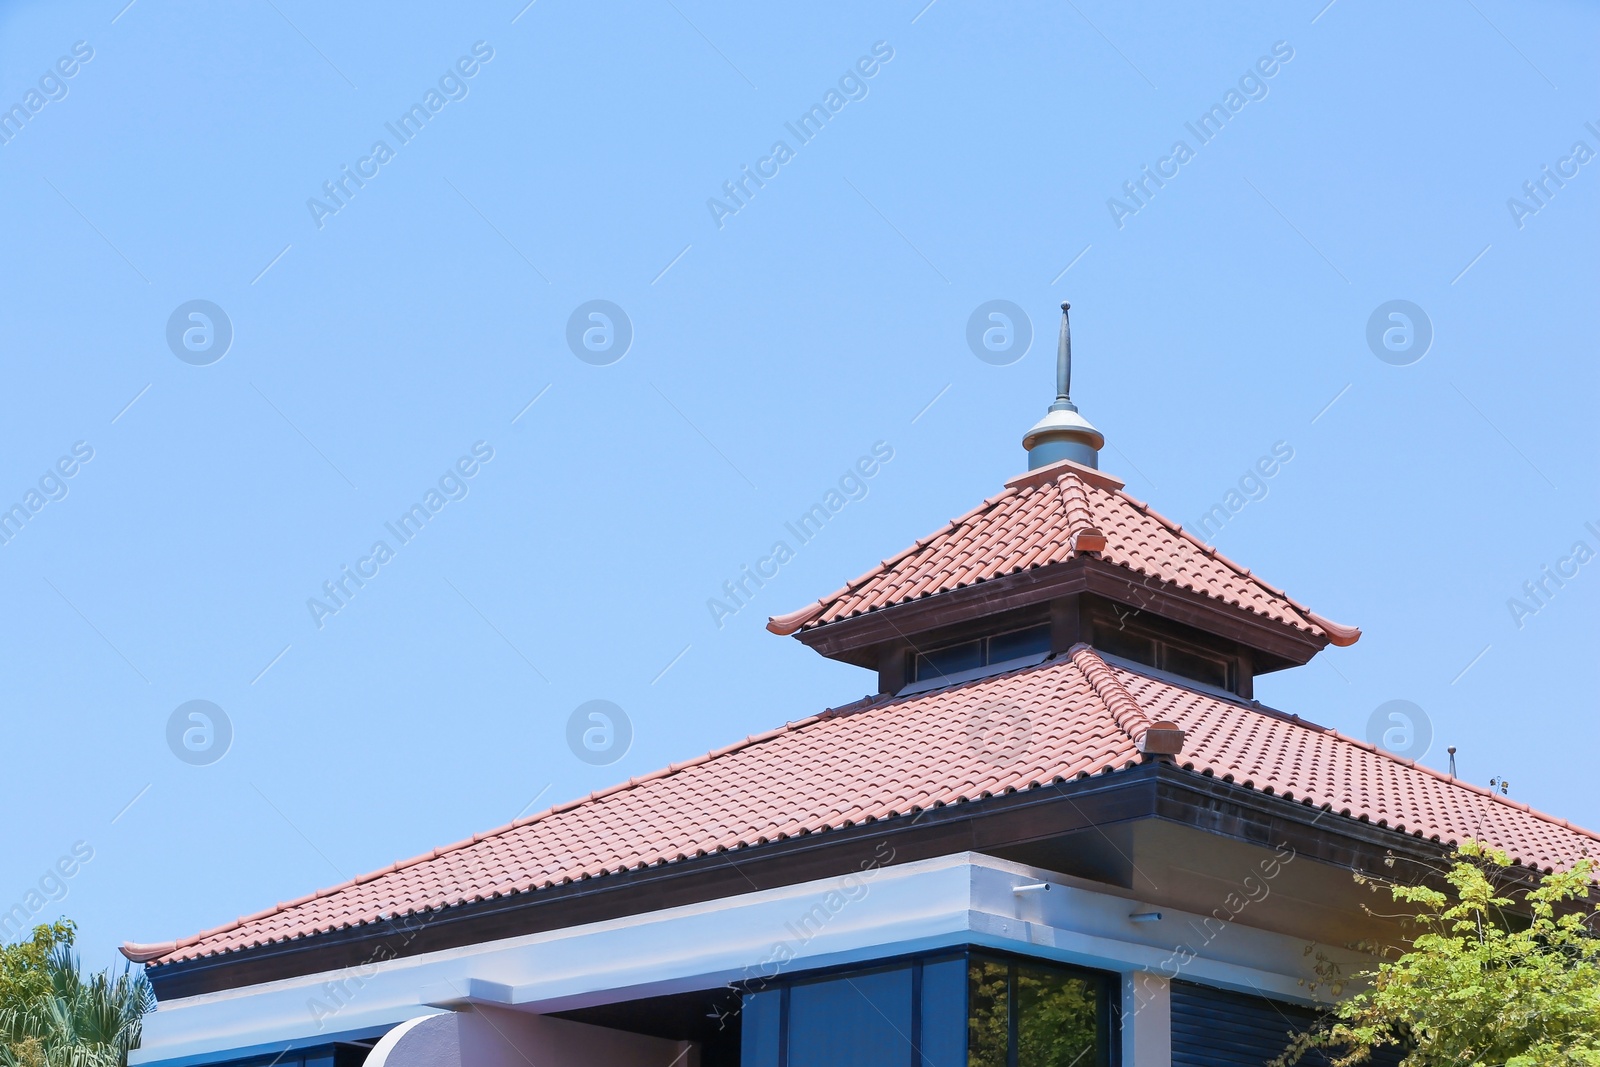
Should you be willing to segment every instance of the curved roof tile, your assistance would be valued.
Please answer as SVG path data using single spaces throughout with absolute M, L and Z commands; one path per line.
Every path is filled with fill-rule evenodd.
M 1360 630 L 1333 623 L 1316 614 L 1123 491 L 1120 480 L 1066 461 L 1013 479 L 1005 491 L 828 596 L 792 613 L 771 618 L 767 627 L 775 633 L 788 634 L 1029 569 L 1064 562 L 1087 552 L 1136 574 L 1185 589 L 1341 646 L 1357 640 Z
M 243 949 L 619 872 L 831 829 L 1118 769 L 1141 762 L 1136 735 L 1165 719 L 1186 732 L 1181 766 L 1447 843 L 1476 837 L 1537 868 L 1563 867 L 1600 851 L 1600 836 L 1375 748 L 1371 745 L 1266 708 L 1204 693 L 1109 662 L 1085 645 L 1029 668 L 909 697 L 868 699 L 806 719 L 332 887 L 175 942 L 125 946 L 130 958 L 168 963 Z

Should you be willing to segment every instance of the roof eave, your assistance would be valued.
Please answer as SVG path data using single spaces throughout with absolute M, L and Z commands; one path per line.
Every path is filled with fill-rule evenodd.
M 817 625 L 802 626 L 793 631 L 798 639 L 825 657 L 854 662 L 868 649 L 978 614 L 993 614 L 1087 592 L 1152 612 L 1216 634 L 1276 658 L 1283 664 L 1304 664 L 1333 641 L 1334 634 L 1318 623 L 1319 632 L 1281 622 L 1215 598 L 1142 575 L 1085 553 L 1065 561 L 1027 569 Z
M 1378 824 L 1185 766 L 1180 761 L 1152 760 L 1090 776 L 923 810 L 831 831 L 739 848 L 737 866 L 729 855 L 714 853 L 622 873 L 420 913 L 401 925 L 379 921 L 167 963 L 152 962 L 147 972 L 160 999 L 167 1000 L 357 966 L 374 959 L 410 956 L 742 894 L 858 869 L 861 849 L 870 857 L 883 839 L 892 840 L 896 862 L 946 855 L 971 847 L 973 823 L 983 823 L 984 851 L 1132 820 L 1153 819 L 1178 823 L 1248 843 L 1283 841 L 1303 856 L 1344 867 L 1366 863 L 1374 870 L 1388 858 L 1436 862 L 1453 844 Z M 1532 867 L 1509 870 L 1515 877 L 1532 877 Z

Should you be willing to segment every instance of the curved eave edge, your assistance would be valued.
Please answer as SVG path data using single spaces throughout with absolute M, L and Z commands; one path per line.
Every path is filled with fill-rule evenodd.
M 790 636 L 822 614 L 826 609 L 826 605 L 820 600 L 806 607 L 787 614 L 769 617 L 766 627 L 769 631 L 780 636 Z
M 176 941 L 147 944 L 127 942 L 120 946 L 119 950 L 124 957 L 130 961 L 141 964 L 150 962 L 177 951 L 178 945 Z
M 1361 631 L 1358 627 L 1341 625 L 1315 613 L 1310 613 L 1309 617 L 1312 622 L 1323 630 L 1328 636 L 1330 643 L 1339 647 L 1347 647 L 1355 644 L 1361 636 Z

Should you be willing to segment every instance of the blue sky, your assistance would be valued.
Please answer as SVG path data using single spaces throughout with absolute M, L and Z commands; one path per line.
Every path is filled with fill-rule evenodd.
M 1164 514 L 1192 526 L 1280 442 L 1293 456 L 1216 534 L 1218 548 L 1365 637 L 1257 685 L 1262 699 L 1359 736 L 1386 701 L 1412 701 L 1432 726 L 1431 765 L 1457 745 L 1461 775 L 1584 825 L 1600 825 L 1592 774 L 1600 563 L 1577 563 L 1575 543 L 1600 551 L 1592 426 L 1600 166 L 1573 150 L 1600 151 L 1595 9 L 1575 3 L 1177 5 L 902 3 L 725 7 L 692 1 L 339 6 L 280 0 L 232 4 L 11 3 L 0 16 L 0 105 L 24 107 L 0 148 L 0 187 L 9 205 L 0 290 L 7 403 L 0 429 L 0 498 L 40 506 L 0 549 L 0 721 L 6 746 L 0 908 L 51 891 L 39 917 L 74 916 L 89 963 L 110 963 L 117 942 L 180 937 L 862 695 L 875 681 L 763 630 L 764 619 L 826 593 L 995 492 L 1025 464 L 1019 438 L 1050 402 L 1057 303 L 1074 302 L 1075 400 L 1110 440 L 1101 464 Z M 877 445 L 893 456 L 750 602 L 718 626 L 706 604 Z M 1032 349 L 1006 366 L 978 359 L 965 340 L 973 309 L 1000 298 L 1027 310 Z M 1399 299 L 1421 308 L 1433 335 L 1423 356 L 1380 359 L 1366 336 L 1373 313 Z M 623 709 L 630 744 L 608 765 L 569 749 L 574 711 L 598 699 Z M 622 309 L 628 350 L 575 355 L 568 320 L 592 300 Z M 227 754 L 207 763 L 203 721 L 173 714 L 193 700 L 220 708 Z M 387 528 L 433 490 L 439 510 L 404 544 Z M 835 109 L 808 141 L 788 129 L 817 104 Z M 1228 119 L 1204 141 L 1188 128 L 1217 104 Z M 734 203 L 723 190 L 749 169 L 769 176 Z M 1545 566 L 1578 572 L 1527 602 Z M 47 874 L 76 848 L 93 854 L 58 883 Z M 391 132 L 415 103 L 426 124 Z

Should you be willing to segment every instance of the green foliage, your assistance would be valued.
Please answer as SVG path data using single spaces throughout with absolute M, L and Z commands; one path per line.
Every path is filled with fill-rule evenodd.
M 71 946 L 75 932 L 74 924 L 69 920 L 60 920 L 53 924 L 36 926 L 30 939 L 0 947 L 0 1012 L 19 1008 L 48 994 L 51 988 L 49 961 L 52 954 L 59 946 Z
M 36 928 L 32 940 L 0 950 L 4 969 L 0 971 L 0 1067 L 126 1067 L 128 1052 L 138 1046 L 143 1016 L 155 1007 L 153 994 L 143 974 L 125 967 L 119 976 L 109 970 L 85 976 L 72 949 L 73 929 L 68 921 Z
M 1329 1051 L 1334 1067 L 1347 1067 L 1368 1060 L 1373 1050 L 1387 1046 L 1406 1050 L 1403 1067 L 1600 1067 L 1600 941 L 1590 925 L 1600 912 L 1593 904 L 1593 865 L 1587 858 L 1568 871 L 1547 874 L 1534 889 L 1508 888 L 1503 872 L 1511 863 L 1505 854 L 1468 841 L 1444 877 L 1448 890 L 1388 883 L 1358 875 L 1357 882 L 1389 890 L 1394 900 L 1417 908 L 1407 919 L 1419 928 L 1406 949 L 1356 977 L 1366 988 L 1338 1006 L 1320 1026 L 1298 1037 L 1276 1065 L 1292 1065 L 1314 1048 Z

